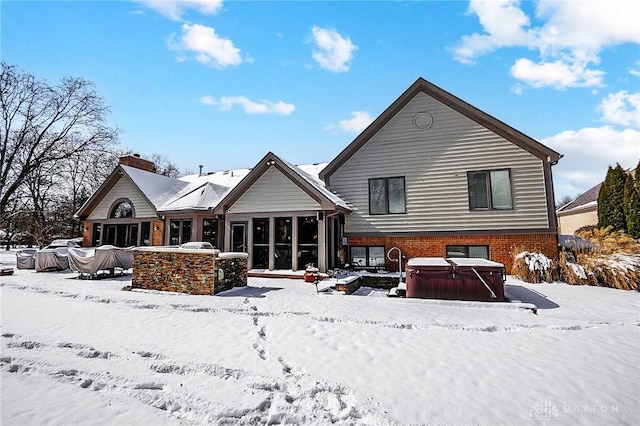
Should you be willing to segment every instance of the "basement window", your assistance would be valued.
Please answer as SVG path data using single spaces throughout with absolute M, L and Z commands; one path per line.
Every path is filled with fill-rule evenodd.
M 485 245 L 446 245 L 446 258 L 478 258 L 489 259 L 489 246 Z
M 385 261 L 385 248 L 382 246 L 351 246 L 351 263 L 353 267 L 360 268 L 384 268 L 386 264 Z

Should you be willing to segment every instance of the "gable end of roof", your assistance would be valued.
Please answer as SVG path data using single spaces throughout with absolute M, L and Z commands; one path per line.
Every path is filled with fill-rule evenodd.
M 461 114 L 483 126 L 546 162 L 554 164 L 560 159 L 562 155 L 492 116 L 484 112 L 446 91 L 420 77 L 399 97 L 350 144 L 331 161 L 324 170 L 320 171 L 320 178 L 328 184 L 328 178 L 354 154 L 420 92 L 424 93 L 448 106 Z
M 218 203 L 214 210 L 215 213 L 221 215 L 226 213 L 225 210 L 235 203 L 271 166 L 275 167 L 283 174 L 322 206 L 323 210 L 338 208 L 346 211 L 350 210 L 342 200 L 337 201 L 337 196 L 331 195 L 327 189 L 318 187 L 309 181 L 303 172 L 296 167 L 281 159 L 272 152 L 268 152 L 244 178 Z

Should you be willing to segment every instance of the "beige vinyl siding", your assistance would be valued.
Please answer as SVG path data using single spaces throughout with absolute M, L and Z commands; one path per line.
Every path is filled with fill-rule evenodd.
M 597 225 L 598 221 L 597 211 L 597 207 L 591 208 L 593 209 L 579 211 L 564 215 L 558 215 L 559 233 L 567 235 L 573 235 L 578 228 L 589 225 Z
M 248 213 L 286 211 L 316 210 L 321 210 L 321 205 L 274 167 L 270 167 L 230 208 L 228 213 Z
M 88 220 L 103 220 L 108 219 L 110 211 L 115 201 L 126 198 L 130 200 L 134 208 L 134 213 L 136 218 L 145 218 L 158 217 L 154 209 L 143 196 L 128 176 L 123 175 L 100 202 L 92 212 L 88 216 Z
M 423 93 L 419 93 L 393 118 L 330 177 L 330 189 L 348 201 L 354 212 L 346 220 L 346 233 L 383 232 L 387 233 L 549 228 L 542 161 L 526 151 Z M 511 169 L 513 210 L 470 211 L 468 202 L 467 171 Z M 368 178 L 405 176 L 406 214 L 368 215 Z M 414 116 L 420 112 L 427 112 L 433 116 L 433 125 L 425 131 L 413 126 Z

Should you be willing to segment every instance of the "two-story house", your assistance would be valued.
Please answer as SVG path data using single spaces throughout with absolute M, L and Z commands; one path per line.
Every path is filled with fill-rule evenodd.
M 554 209 L 551 167 L 562 155 L 423 79 L 418 79 L 366 129 L 330 163 L 295 166 L 270 152 L 251 169 L 219 172 L 176 179 L 153 176 L 152 172 L 135 169 L 138 158 L 128 158 L 129 165 L 120 165 L 77 214 L 85 221 L 85 239 L 88 244 L 144 245 L 179 244 L 187 241 L 205 240 L 226 251 L 243 251 L 249 253 L 249 267 L 254 269 L 299 270 L 312 263 L 324 271 L 348 263 L 356 267 L 375 268 L 387 264 L 386 253 L 391 247 L 399 247 L 407 257 L 481 257 L 493 259 L 510 267 L 512 249 L 538 251 L 557 258 L 557 227 Z

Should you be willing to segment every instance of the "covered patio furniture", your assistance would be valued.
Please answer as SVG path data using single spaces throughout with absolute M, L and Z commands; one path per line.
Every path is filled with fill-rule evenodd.
M 99 270 L 109 271 L 112 276 L 116 267 L 122 270 L 131 268 L 133 254 L 129 248 L 121 248 L 110 245 L 105 245 L 100 247 L 83 249 L 84 248 L 68 248 L 68 255 L 70 269 L 81 274 L 81 276 L 86 275 L 90 277 L 96 276 Z
M 46 248 L 36 252 L 34 256 L 35 260 L 35 268 L 36 272 L 62 271 L 69 268 L 69 264 L 67 252 L 67 248 L 58 248 L 50 249 Z
M 34 248 L 27 248 L 25 249 L 21 249 L 16 252 L 16 263 L 17 269 L 35 269 L 35 254 L 38 250 Z

